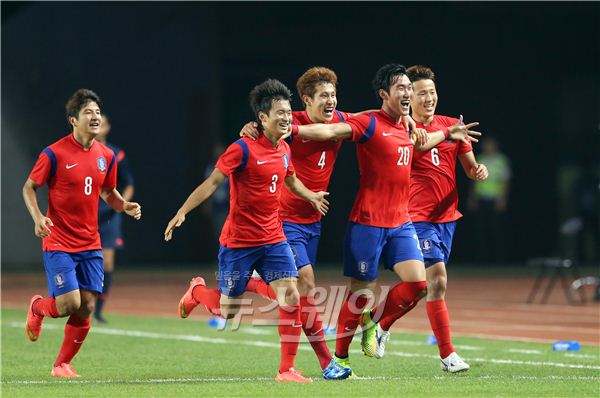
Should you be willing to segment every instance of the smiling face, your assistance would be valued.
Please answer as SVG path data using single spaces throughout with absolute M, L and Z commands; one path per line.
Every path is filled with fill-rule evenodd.
M 258 115 L 265 133 L 265 134 L 273 136 L 277 140 L 287 133 L 292 121 L 292 111 L 289 100 L 273 100 L 268 114 L 261 111 Z
M 431 79 L 424 79 L 413 82 L 413 95 L 411 101 L 412 114 L 414 119 L 421 122 L 426 122 L 432 120 L 434 116 L 438 100 L 438 97 L 435 84 Z
M 306 106 L 306 111 L 311 120 L 316 123 L 322 123 L 331 121 L 333 117 L 337 104 L 336 88 L 334 84 L 327 82 L 316 83 L 314 94 L 312 98 L 307 95 L 303 95 L 303 100 Z
M 379 89 L 379 94 L 383 102 L 383 109 L 391 116 L 397 118 L 408 115 L 410 110 L 410 101 L 413 91 L 412 84 L 409 79 L 405 74 L 401 74 L 394 77 L 390 86 L 389 92 L 383 89 Z
M 76 118 L 72 116 L 68 119 L 73 127 L 74 131 L 84 135 L 90 135 L 95 138 L 100 132 L 102 118 L 99 105 L 94 101 L 89 101 L 82 106 Z

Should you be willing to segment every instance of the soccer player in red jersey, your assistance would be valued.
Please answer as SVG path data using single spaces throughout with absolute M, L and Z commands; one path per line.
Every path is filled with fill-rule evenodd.
M 348 349 L 364 309 L 372 305 L 379 261 L 382 256 L 386 268 L 394 271 L 402 281 L 391 289 L 380 311 L 375 311 L 375 319 L 371 320 L 371 311 L 364 312 L 369 319 L 363 323 L 363 329 L 367 329 L 382 316 L 389 316 L 416 300 L 426 288 L 423 260 L 416 233 L 408 214 L 410 168 L 414 143 L 400 119 L 408 115 L 412 86 L 403 65 L 389 64 L 379 69 L 373 81 L 375 92 L 382 105 L 381 110 L 350 117 L 345 123 L 293 126 L 292 134 L 316 140 L 348 139 L 357 143 L 357 153 L 360 171 L 360 188 L 351 213 L 344 244 L 344 274 L 351 278 L 351 290 L 342 307 L 338 320 L 335 360 L 343 366 L 349 367 Z M 467 141 L 470 134 L 479 135 L 468 130 L 478 123 L 466 125 L 457 124 L 436 132 L 427 134 L 424 140 L 419 139 L 417 150 L 427 150 L 449 137 Z M 362 346 L 366 354 L 374 356 L 377 346 Z
M 456 184 L 456 160 L 459 160 L 467 176 L 472 180 L 479 181 L 486 179 L 488 175 L 487 166 L 477 163 L 470 142 L 445 140 L 430 150 L 416 153 L 413 160 L 410 185 L 409 213 L 418 235 L 425 262 L 427 286 L 426 311 L 439 348 L 442 369 L 453 373 L 468 370 L 470 366 L 462 360 L 455 351 L 451 341 L 449 316 L 444 297 L 446 292 L 447 280 L 446 264 L 449 258 L 456 222 L 462 215 L 458 210 L 458 194 Z M 433 70 L 427 67 L 418 65 L 409 68 L 407 72 L 413 86 L 413 96 L 411 100 L 412 116 L 418 127 L 431 132 L 457 124 L 457 119 L 435 114 L 438 98 Z M 389 339 L 389 328 L 395 320 L 404 315 L 405 310 L 391 316 L 385 317 L 379 322 L 378 333 L 380 337 L 380 356 L 384 355 L 385 344 Z
M 125 201 L 116 189 L 117 161 L 113 151 L 95 140 L 101 128 L 100 98 L 91 90 L 81 89 L 73 94 L 66 104 L 67 121 L 73 126 L 73 132 L 43 150 L 23 187 L 23 195 L 26 206 L 35 224 L 34 234 L 42 239 L 44 265 L 48 283 L 49 297 L 34 295 L 30 302 L 25 326 L 26 334 L 30 341 L 37 341 L 40 336 L 43 318 L 47 316 L 54 318 L 69 316 L 61 349 L 51 372 L 52 377 L 79 377 L 70 364 L 82 345 L 90 329 L 90 316 L 94 309 L 96 297 L 102 292 L 103 276 L 103 260 L 98 229 L 98 205 L 100 196 L 115 210 L 125 212 L 136 219 L 141 218 L 141 206 L 137 203 Z M 43 215 L 39 208 L 36 193 L 37 189 L 48 182 L 49 201 L 47 214 Z
M 322 321 L 314 301 L 315 283 L 314 269 L 321 232 L 321 214 L 300 198 L 285 188 L 282 192 L 280 215 L 286 237 L 294 254 L 295 263 L 299 273 L 298 282 L 303 330 L 316 354 L 325 378 L 329 378 L 327 372 L 333 359 L 325 340 Z M 297 81 L 297 91 L 306 110 L 293 112 L 293 124 L 304 125 L 315 123 L 339 123 L 348 118 L 350 114 L 336 110 L 337 102 L 336 87 L 338 78 L 333 70 L 323 67 L 312 67 L 302 74 Z M 314 141 L 299 135 L 287 137 L 293 157 L 296 175 L 309 190 L 326 192 L 335 162 L 343 140 Z M 261 278 L 252 278 L 246 289 L 273 300 L 274 294 Z M 242 128 L 242 135 L 259 138 L 255 123 L 251 122 Z
M 230 211 L 220 237 L 219 266 L 219 290 L 206 288 L 204 280 L 199 277 L 193 279 L 179 306 L 180 316 L 184 318 L 201 302 L 211 313 L 227 318 L 233 318 L 240 309 L 238 302 L 255 269 L 274 290 L 280 307 L 279 333 L 281 337 L 281 361 L 276 381 L 289 382 L 311 382 L 293 369 L 301 332 L 300 298 L 297 288 L 297 272 L 291 249 L 286 240 L 279 215 L 282 182 L 295 194 L 310 202 L 315 210 L 323 215 L 328 211 L 327 192 L 313 192 L 306 188 L 295 175 L 289 145 L 281 139 L 287 132 L 292 121 L 290 102 L 291 93 L 280 81 L 270 79 L 255 87 L 250 94 L 250 103 L 264 133 L 258 139 L 242 138 L 231 145 L 219 159 L 213 172 L 188 198 L 165 229 L 165 240 L 170 240 L 174 229 L 184 222 L 186 214 L 206 200 L 226 178 L 230 177 Z

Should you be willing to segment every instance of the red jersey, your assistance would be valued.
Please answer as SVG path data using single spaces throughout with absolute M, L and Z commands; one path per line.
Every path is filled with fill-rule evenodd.
M 294 157 L 294 166 L 297 176 L 309 190 L 316 192 L 321 191 L 326 191 L 329 183 L 335 161 L 341 147 L 342 140 L 321 142 L 302 139 L 297 136 L 291 136 L 290 147 Z M 282 193 L 280 215 L 283 221 L 287 221 L 302 224 L 314 223 L 320 220 L 322 215 L 312 207 L 310 203 L 292 193 L 285 187 Z M 304 125 L 313 124 L 306 112 L 307 111 L 293 112 L 293 122 L 297 125 Z M 350 115 L 336 110 L 330 123 L 344 122 Z
M 411 163 L 414 144 L 403 124 L 397 124 L 395 120 L 382 110 L 367 114 L 363 114 L 351 117 L 346 121 L 352 128 L 352 136 L 351 140 L 357 143 L 357 155 L 359 163 L 360 177 L 360 187 L 350 217 L 350 221 L 371 226 L 390 228 L 401 226 L 410 220 L 408 213 L 409 186 Z
M 220 236 L 220 242 L 223 247 L 236 248 L 257 246 L 281 242 L 286 240 L 279 215 L 280 199 L 285 177 L 295 174 L 291 159 L 291 152 L 287 143 L 282 140 L 276 148 L 265 136 L 261 136 L 255 140 L 243 138 L 230 145 L 217 162 L 216 167 L 226 175 L 230 177 L 230 210 Z
M 114 152 L 103 144 L 94 140 L 90 148 L 86 150 L 75 139 L 72 133 L 43 150 L 29 176 L 32 181 L 41 186 L 47 182 L 49 197 L 47 215 L 55 226 L 50 227 L 51 233 L 47 238 L 42 239 L 43 251 L 52 251 L 76 252 L 102 249 L 98 229 L 98 204 L 102 188 L 113 190 L 116 186 L 117 167 Z
M 442 223 L 454 221 L 463 216 L 458 210 L 458 194 L 456 186 L 456 162 L 457 156 L 472 151 L 472 144 L 466 144 L 461 141 L 446 140 L 428 151 L 415 153 L 413 161 L 411 176 L 409 210 L 412 221 L 417 222 L 423 222 Z M 423 128 L 430 132 L 438 131 L 458 123 L 457 119 L 444 116 L 434 115 L 433 121 L 427 126 L 417 122 L 417 127 Z

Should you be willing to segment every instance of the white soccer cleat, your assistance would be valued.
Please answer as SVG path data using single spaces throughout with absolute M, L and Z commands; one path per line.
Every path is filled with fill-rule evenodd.
M 441 363 L 441 367 L 443 371 L 447 371 L 451 373 L 455 373 L 465 371 L 471 367 L 467 363 L 463 361 L 461 357 L 455 352 L 452 352 L 448 357 L 444 359 L 440 359 Z
M 377 325 L 377 335 L 376 333 L 377 343 L 376 353 L 375 357 L 379 359 L 384 357 L 385 352 L 385 346 L 386 344 L 389 340 L 391 336 L 389 331 L 384 331 L 378 323 Z

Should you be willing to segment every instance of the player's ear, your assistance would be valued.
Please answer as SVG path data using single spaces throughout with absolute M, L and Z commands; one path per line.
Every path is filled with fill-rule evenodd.
M 302 98 L 303 104 L 304 102 L 305 107 L 309 107 L 307 106 L 312 102 L 312 98 L 307 95 L 303 95 Z
M 381 99 L 383 100 L 387 99 L 388 95 L 388 93 L 383 89 L 379 89 L 378 93 Z
M 77 118 L 76 118 L 72 116 L 68 116 L 70 117 L 68 119 L 70 124 L 74 127 L 76 126 L 77 122 Z
M 261 123 L 265 123 L 267 121 L 268 115 L 265 113 L 261 111 L 258 112 L 258 117 L 261 122 Z

